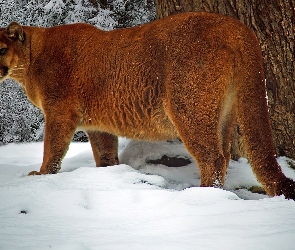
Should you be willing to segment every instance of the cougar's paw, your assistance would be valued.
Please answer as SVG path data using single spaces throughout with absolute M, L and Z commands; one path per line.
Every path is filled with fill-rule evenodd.
M 28 175 L 28 176 L 37 175 L 41 175 L 43 174 L 37 171 L 31 171 Z
M 276 195 L 280 195 L 282 194 L 284 195 L 286 199 L 291 199 L 295 200 L 295 183 L 292 179 L 286 178 L 286 179 L 281 181 L 279 185 L 277 186 L 278 194 Z
M 53 169 L 47 172 L 32 171 L 28 174 L 28 176 L 35 175 L 40 175 L 53 174 L 57 174 L 59 172 L 60 168 L 58 169 L 54 168 L 56 169 Z
M 105 167 L 109 166 L 118 165 L 119 163 L 119 161 L 117 157 L 113 158 L 105 157 L 101 157 L 100 161 L 101 159 L 101 161 L 99 165 L 97 166 L 100 167 Z

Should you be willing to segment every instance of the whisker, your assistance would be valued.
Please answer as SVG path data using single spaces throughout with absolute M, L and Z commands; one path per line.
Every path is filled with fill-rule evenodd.
M 10 69 L 10 73 L 11 72 L 24 71 L 26 69 L 24 68 L 19 69 L 21 68 L 19 68 L 17 69 Z
M 21 66 L 16 66 L 11 69 L 20 69 L 25 68 L 23 65 Z

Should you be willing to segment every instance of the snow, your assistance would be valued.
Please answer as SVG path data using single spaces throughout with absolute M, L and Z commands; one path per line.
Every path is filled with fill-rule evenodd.
M 55 175 L 27 176 L 30 171 L 39 169 L 42 161 L 43 143 L 13 144 L 0 147 L 1 168 L 0 183 L 0 249 L 52 249 L 71 250 L 98 249 L 102 250 L 125 249 L 131 250 L 152 249 L 184 250 L 189 249 L 261 250 L 294 249 L 295 237 L 295 201 L 285 199 L 281 196 L 272 198 L 247 191 L 247 187 L 258 184 L 246 159 L 230 162 L 225 189 L 205 188 L 198 187 L 200 180 L 199 171 L 194 163 L 184 167 L 173 168 L 160 165 L 149 165 L 142 159 L 154 159 L 165 154 L 171 156 L 179 154 L 190 157 L 181 144 L 174 142 L 157 143 L 135 142 L 120 138 L 120 165 L 103 168 L 95 168 L 90 143 L 72 143 L 63 163 L 61 172 Z M 290 159 L 282 157 L 277 160 L 287 175 L 295 180 L 295 171 L 289 167 Z
M 57 9 L 61 9 L 65 7 L 65 5 L 63 1 L 61 0 L 51 0 L 49 3 L 44 6 L 44 9 L 48 10 Z

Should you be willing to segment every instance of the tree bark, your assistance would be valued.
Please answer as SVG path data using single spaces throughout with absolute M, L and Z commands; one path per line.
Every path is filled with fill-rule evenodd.
M 155 0 L 157 18 L 161 18 L 177 12 L 188 11 L 204 11 L 218 13 L 231 16 L 238 19 L 244 23 L 254 31 L 259 39 L 264 59 L 266 82 L 270 115 L 274 138 L 276 145 L 277 154 L 295 158 L 295 141 L 293 138 L 295 134 L 295 59 L 294 43 L 295 23 L 295 0 L 263 0 L 259 1 L 255 0 Z M 235 129 L 232 152 L 235 157 L 246 156 L 241 142 L 237 126 Z

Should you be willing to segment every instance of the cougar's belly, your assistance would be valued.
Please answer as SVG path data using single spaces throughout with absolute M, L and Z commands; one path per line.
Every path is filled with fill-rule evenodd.
M 132 110 L 112 110 L 114 111 L 109 110 L 105 112 L 92 112 L 84 115 L 83 119 L 80 124 L 79 128 L 83 130 L 98 130 L 110 133 L 119 136 L 131 138 L 141 140 L 163 140 L 172 139 L 177 137 L 177 133 L 173 124 L 168 117 L 164 112 L 160 110 L 148 111 L 145 113 L 141 112 L 139 113 Z
M 174 127 L 170 121 L 166 122 L 158 123 L 160 122 L 154 122 L 146 121 L 146 124 L 139 125 L 139 126 L 135 124 L 133 125 L 118 129 L 116 133 L 120 136 L 124 136 L 130 138 L 141 140 L 148 140 L 157 141 L 164 140 L 173 139 L 177 137 L 177 134 Z

